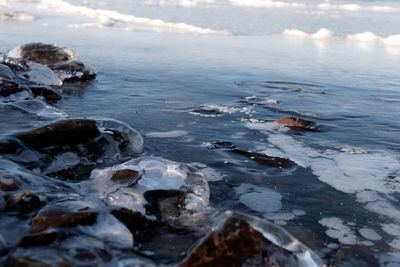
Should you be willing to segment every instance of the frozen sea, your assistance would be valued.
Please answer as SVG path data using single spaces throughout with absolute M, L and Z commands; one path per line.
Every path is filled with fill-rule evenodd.
M 400 266 L 400 3 L 396 1 L 309 0 L 301 1 L 239 0 L 118 0 L 112 1 L 76 0 L 0 0 L 0 52 L 5 53 L 16 46 L 32 42 L 54 43 L 71 48 L 78 52 L 81 60 L 96 70 L 97 78 L 80 90 L 70 91 L 54 106 L 73 117 L 105 117 L 119 120 L 136 129 L 144 138 L 146 154 L 192 165 L 202 171 L 210 186 L 210 205 L 217 210 L 235 210 L 267 219 L 281 226 L 314 251 L 328 264 L 333 261 L 340 266 Z M 316 122 L 316 131 L 293 131 L 274 121 L 282 117 L 296 117 Z M 0 132 L 2 136 L 35 126 L 19 122 L 3 112 L 0 116 Z M 260 155 L 287 158 L 296 163 L 289 168 L 278 168 L 265 165 L 256 160 Z

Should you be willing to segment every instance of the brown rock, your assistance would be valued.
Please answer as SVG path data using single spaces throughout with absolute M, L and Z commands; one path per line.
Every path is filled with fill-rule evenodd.
M 129 185 L 133 185 L 137 184 L 137 183 L 140 178 L 139 172 L 135 170 L 127 169 L 125 169 L 121 170 L 115 171 L 111 178 L 111 180 L 125 183 L 129 183 Z
M 2 175 L 4 176 L 0 176 L 0 190 L 5 191 L 14 191 L 19 189 L 21 184 L 20 183 L 17 179 L 12 176 L 8 175 Z
M 31 232 L 36 233 L 49 229 L 56 227 L 63 226 L 74 227 L 78 225 L 91 225 L 96 222 L 97 217 L 99 213 L 89 211 L 85 212 L 73 211 L 66 208 L 60 207 L 52 207 L 42 212 L 37 216 L 33 218 Z
M 295 130 L 314 130 L 315 123 L 311 121 L 304 120 L 299 118 L 291 117 L 283 117 L 285 118 L 280 118 L 275 121 L 278 123 L 283 124 Z
M 32 235 L 23 236 L 19 243 L 20 248 L 21 247 L 26 247 L 41 246 L 45 246 L 50 244 L 57 238 L 58 234 L 57 232 L 43 232 L 45 233 L 41 233 Z
M 74 145 L 84 143 L 98 136 L 100 133 L 97 127 L 96 121 L 92 120 L 82 119 L 69 119 L 55 122 L 28 132 L 21 133 L 14 136 L 22 140 L 26 144 L 35 149 L 39 149 L 47 147 L 52 146 Z
M 7 267 L 72 267 L 73 265 L 63 258 L 56 255 L 46 254 L 44 255 L 38 255 L 27 257 L 20 257 L 12 255 L 9 256 L 4 266 Z
M 32 43 L 22 45 L 21 50 L 21 57 L 30 60 L 34 62 L 46 65 L 50 64 L 54 64 L 64 62 L 66 62 L 77 59 L 77 53 L 70 48 L 60 47 L 54 44 Z
M 295 163 L 289 159 L 288 158 L 274 157 L 259 153 L 246 151 L 238 149 L 232 149 L 232 152 L 236 154 L 243 155 L 257 162 L 257 163 L 271 167 L 288 168 L 289 168 L 295 165 Z
M 243 218 L 237 217 L 231 217 L 226 220 L 224 224 L 204 238 L 200 243 L 183 262 L 180 266 L 184 267 L 191 266 L 191 267 L 198 266 L 297 266 L 298 262 L 295 256 L 282 248 L 277 246 L 268 240 L 259 232 L 250 226 Z
M 27 192 L 25 193 L 6 196 L 5 195 L 6 204 L 6 208 L 10 210 L 18 210 L 22 212 L 31 212 L 36 210 L 43 206 L 44 204 L 39 198 L 38 196 L 31 192 Z
M 52 89 L 44 86 L 30 86 L 29 88 L 31 89 L 32 93 L 36 96 L 42 96 L 48 101 L 57 101 L 62 99 L 61 95 Z

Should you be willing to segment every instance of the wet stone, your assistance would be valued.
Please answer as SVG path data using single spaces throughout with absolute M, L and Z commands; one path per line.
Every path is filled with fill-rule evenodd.
M 150 215 L 155 215 L 159 219 L 165 218 L 166 216 L 173 217 L 179 217 L 185 205 L 186 193 L 176 190 L 152 190 L 145 192 L 144 196 L 148 203 L 145 207 L 146 207 L 146 213 Z
M 140 175 L 138 171 L 129 169 L 125 169 L 121 170 L 115 171 L 111 178 L 112 181 L 118 182 L 129 183 L 130 186 L 135 185 L 136 185 L 139 179 L 140 179 Z
M 37 63 L 46 65 L 48 64 L 52 64 L 69 61 L 77 59 L 77 53 L 70 48 L 60 47 L 54 44 L 33 43 L 29 43 L 22 46 L 20 48 L 21 57 Z
M 50 244 L 56 240 L 58 236 L 58 232 L 45 232 L 36 234 L 32 235 L 29 235 L 22 237 L 19 243 L 19 246 L 24 248 L 38 246 L 45 246 Z
M 182 267 L 191 266 L 298 266 L 296 257 L 289 252 L 275 245 L 264 237 L 261 233 L 252 228 L 246 221 L 241 218 L 231 217 L 220 228 L 211 233 L 202 240 L 198 246 L 194 248 L 189 256 L 185 259 L 181 265 Z
M 284 117 L 276 120 L 277 123 L 283 124 L 288 127 L 289 127 L 294 130 L 315 130 L 315 122 L 309 121 L 294 117 Z
M 272 157 L 264 154 L 253 152 L 246 151 L 238 149 L 232 149 L 233 153 L 245 156 L 253 160 L 262 165 L 265 165 L 271 167 L 285 168 L 289 168 L 295 165 L 295 163 L 289 159 L 285 158 L 276 157 Z
M 67 120 L 58 121 L 31 131 L 14 135 L 19 139 L 29 146 L 35 149 L 42 149 L 46 147 L 53 146 L 74 145 L 86 142 L 98 136 L 100 133 L 94 120 L 78 119 L 71 119 Z
M 12 255 L 9 256 L 5 264 L 5 267 L 70 267 L 74 266 L 65 259 L 56 255 L 46 254 L 42 255 L 38 255 L 26 257 L 20 257 Z
M 27 192 L 25 193 L 5 196 L 6 204 L 6 209 L 11 210 L 17 210 L 22 212 L 25 213 L 31 212 L 36 210 L 43 206 L 44 204 L 40 199 L 38 196 L 31 192 Z
M 15 81 L 3 79 L 0 79 L 0 96 L 5 97 L 7 97 L 13 94 L 28 90 L 28 88 L 27 87 L 22 85 Z
M 14 191 L 19 189 L 21 184 L 20 183 L 16 178 L 10 175 L 0 175 L 0 190 L 5 191 Z
M 42 231 L 56 227 L 64 226 L 71 227 L 75 227 L 78 225 L 91 225 L 95 223 L 99 214 L 96 212 L 86 211 L 88 212 L 83 211 L 81 212 L 61 207 L 50 207 L 32 219 L 32 225 L 31 232 L 34 233 L 42 232 Z
M 48 87 L 36 85 L 31 85 L 33 86 L 29 86 L 29 87 L 34 95 L 35 97 L 40 96 L 44 97 L 46 100 L 51 102 L 53 101 L 57 101 L 62 99 L 61 95 L 54 90 Z

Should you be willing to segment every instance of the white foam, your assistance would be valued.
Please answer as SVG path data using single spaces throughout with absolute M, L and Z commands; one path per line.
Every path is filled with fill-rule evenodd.
M 173 130 L 175 131 L 159 132 L 149 132 L 145 135 L 148 137 L 155 138 L 175 138 L 184 136 L 188 135 L 188 132 L 183 130 Z
M 39 8 L 53 12 L 69 14 L 77 14 L 83 16 L 92 18 L 97 20 L 97 22 L 88 26 L 101 25 L 101 27 L 107 28 L 118 25 L 127 30 L 134 31 L 140 31 L 167 32 L 187 34 L 208 35 L 229 35 L 230 33 L 223 31 L 212 30 L 212 29 L 198 27 L 184 23 L 175 23 L 163 21 L 158 19 L 142 18 L 124 14 L 112 10 L 94 9 L 84 6 L 76 6 L 62 0 L 40 0 Z M 86 23 L 85 27 L 88 27 Z
M 357 237 L 355 234 L 348 226 L 344 225 L 343 221 L 341 219 L 334 217 L 330 217 L 332 218 L 324 218 L 319 221 L 320 224 L 328 228 L 325 233 L 330 237 L 336 239 L 341 243 L 347 245 L 354 245 L 358 243 Z
M 145 6 L 180 6 L 189 8 L 198 6 L 206 4 L 206 5 L 210 4 L 214 4 L 216 0 L 145 0 L 144 3 Z
M 282 202 L 281 204 L 282 195 L 275 191 L 268 188 L 260 187 L 250 184 L 242 184 L 235 188 L 236 194 L 240 195 L 240 201 L 249 208 L 255 211 L 266 213 L 272 213 L 278 211 L 282 208 Z

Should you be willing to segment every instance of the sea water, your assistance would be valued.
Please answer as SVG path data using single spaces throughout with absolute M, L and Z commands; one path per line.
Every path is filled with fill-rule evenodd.
M 400 4 L 395 1 L 352 1 L 188 0 L 86 1 L 43 0 L 37 1 L 9 0 L 0 2 L 0 53 L 22 44 L 32 42 L 55 43 L 78 50 L 81 59 L 97 71 L 97 79 L 83 88 L 69 92 L 54 106 L 59 109 L 52 116 L 64 116 L 60 110 L 74 117 L 107 117 L 119 120 L 134 128 L 144 136 L 146 154 L 192 165 L 203 171 L 209 182 L 212 206 L 221 211 L 232 209 L 265 218 L 283 227 L 329 262 L 338 254 L 343 254 L 343 262 L 348 264 L 394 266 L 400 264 L 400 145 L 399 141 L 400 127 Z M 284 157 L 296 163 L 289 169 L 274 168 L 259 164 L 253 158 L 233 153 L 229 146 L 274 157 Z M 299 117 L 316 122 L 318 130 L 293 135 L 288 128 L 274 122 L 278 117 Z M 20 129 L 18 121 L 1 110 L 1 134 L 7 134 Z M 36 127 L 28 122 L 22 123 L 24 128 Z

